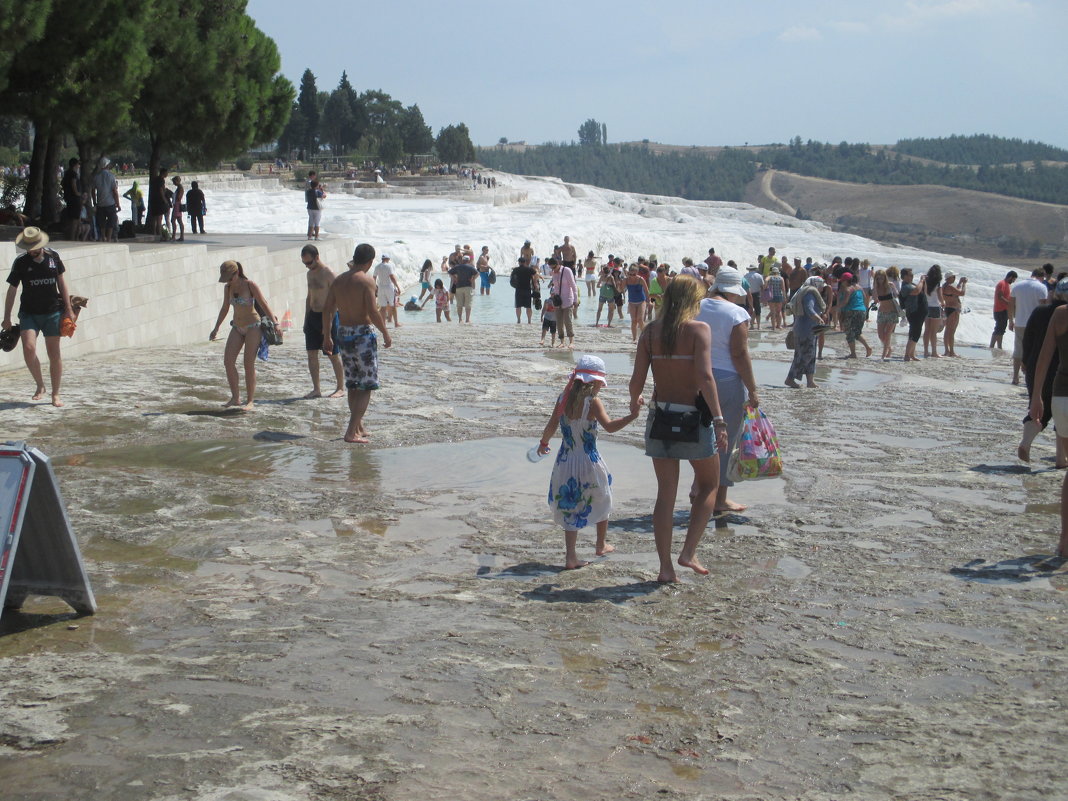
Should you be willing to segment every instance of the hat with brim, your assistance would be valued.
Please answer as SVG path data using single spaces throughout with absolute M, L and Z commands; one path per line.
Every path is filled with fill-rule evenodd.
M 238 274 L 238 263 L 232 260 L 226 260 L 220 266 L 220 274 L 219 283 L 228 283 L 232 278 Z
M 742 287 L 742 274 L 736 269 L 727 267 L 723 267 L 717 272 L 715 280 L 712 287 L 712 292 L 721 292 L 726 294 L 745 295 L 745 291 Z
M 607 387 L 606 376 L 606 367 L 604 361 L 598 357 L 590 355 L 582 355 L 578 361 L 574 373 L 575 380 L 585 383 L 598 382 Z
M 20 325 L 15 325 L 10 328 L 0 332 L 0 349 L 4 352 L 9 352 L 13 350 L 19 341 L 20 335 Z
M 28 251 L 44 248 L 49 242 L 49 237 L 43 230 L 37 227 L 30 226 L 23 229 L 16 237 L 15 242 L 16 246 Z

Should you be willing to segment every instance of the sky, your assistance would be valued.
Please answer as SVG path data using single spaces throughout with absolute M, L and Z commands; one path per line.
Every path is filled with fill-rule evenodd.
M 532 143 L 576 141 L 579 126 L 590 117 L 605 124 L 609 142 L 642 140 L 679 145 L 735 145 L 786 142 L 793 138 L 891 144 L 903 138 L 982 133 L 1036 140 L 1068 149 L 1068 3 L 1063 0 L 749 0 L 678 0 L 627 5 L 607 0 L 538 0 L 532 3 L 476 0 L 398 0 L 370 3 L 347 0 L 317 0 L 304 11 L 289 0 L 249 0 L 246 11 L 279 46 L 283 73 L 297 86 L 306 67 L 313 71 L 319 90 L 335 89 L 343 70 L 356 90 L 381 89 L 406 105 L 417 104 L 435 134 L 446 125 L 465 122 L 476 145 L 493 145 L 503 138 Z

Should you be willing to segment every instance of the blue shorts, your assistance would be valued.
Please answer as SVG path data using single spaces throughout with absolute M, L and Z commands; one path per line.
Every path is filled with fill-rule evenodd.
M 480 289 L 489 289 L 491 285 L 489 279 L 489 271 L 484 272 L 480 272 Z
M 21 331 L 33 330 L 39 332 L 46 337 L 60 336 L 60 330 L 61 312 L 56 312 L 49 314 L 41 314 L 19 313 L 19 325 Z

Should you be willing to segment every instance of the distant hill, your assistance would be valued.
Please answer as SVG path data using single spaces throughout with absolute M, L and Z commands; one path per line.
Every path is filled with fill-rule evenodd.
M 697 200 L 742 200 L 783 213 L 819 220 L 839 229 L 881 240 L 943 250 L 995 261 L 1062 257 L 1068 250 L 1068 152 L 1037 142 L 982 135 L 902 140 L 895 146 L 806 141 L 797 136 L 787 144 L 735 147 L 665 145 L 648 141 L 609 145 L 591 144 L 503 145 L 479 150 L 478 158 L 485 166 L 521 174 L 550 176 L 622 191 L 670 195 Z
M 1068 252 L 1068 206 L 1040 203 L 956 188 L 928 185 L 891 186 L 840 182 L 768 170 L 761 173 L 747 188 L 745 201 L 761 207 L 825 223 L 832 228 L 882 241 L 902 244 L 1015 266 L 1032 265 L 1037 261 L 1056 260 L 1059 266 Z
M 546 144 L 520 147 L 505 145 L 477 149 L 477 160 L 487 167 L 518 174 L 556 177 L 568 182 L 583 183 L 620 191 L 667 195 L 697 200 L 741 200 L 746 186 L 755 175 L 756 167 L 751 154 L 738 149 L 720 148 L 715 155 L 678 150 L 662 155 L 641 144 L 627 145 Z
M 934 161 L 918 152 L 906 154 L 896 148 L 874 147 L 865 143 L 853 144 L 843 142 L 837 145 L 813 141 L 803 142 L 797 137 L 787 145 L 767 147 L 754 155 L 763 167 L 809 176 L 839 181 L 893 185 L 940 185 L 992 193 L 1044 202 L 1068 205 L 1068 172 L 1060 162 L 1051 163 L 1041 160 L 1026 164 L 1022 160 L 1006 163 L 954 164 Z M 1015 140 L 1000 140 L 990 136 L 990 155 L 1034 153 L 1039 146 L 1052 155 L 1068 154 L 1048 146 L 1020 142 L 1019 148 L 1012 144 Z M 965 147 L 957 148 L 958 156 L 979 155 L 982 151 L 977 141 L 971 150 Z M 925 140 L 931 143 L 930 150 L 937 150 L 934 144 L 951 140 Z
M 1043 161 L 1068 162 L 1068 151 L 1038 142 L 1004 138 L 983 134 L 967 136 L 956 135 L 940 138 L 919 138 L 899 140 L 893 148 L 896 152 L 954 165 L 1002 165 Z
M 789 144 L 736 147 L 687 147 L 648 142 L 605 145 L 592 144 L 501 145 L 478 150 L 478 158 L 485 166 L 522 174 L 553 176 L 566 181 L 587 183 L 617 190 L 666 194 L 701 200 L 739 200 L 755 170 L 765 168 L 838 181 L 892 185 L 942 185 L 1068 206 L 1068 151 L 1041 143 L 983 135 L 903 140 L 893 146 L 841 142 L 837 145 L 795 137 Z

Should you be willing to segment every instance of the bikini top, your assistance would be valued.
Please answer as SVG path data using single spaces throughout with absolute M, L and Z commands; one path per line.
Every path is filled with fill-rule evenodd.
M 232 298 L 232 304 L 239 306 L 253 306 L 255 301 L 253 297 L 243 297 L 235 295 Z
M 893 294 L 890 294 L 883 295 L 877 296 L 877 300 L 882 301 L 889 301 L 893 299 Z

